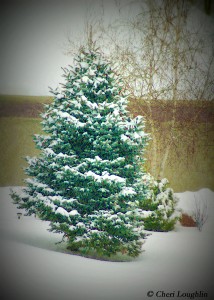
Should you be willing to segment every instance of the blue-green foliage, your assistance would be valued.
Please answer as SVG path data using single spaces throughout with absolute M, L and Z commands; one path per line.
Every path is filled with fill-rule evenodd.
M 12 194 L 15 201 L 30 214 L 36 213 L 41 219 L 50 221 L 52 231 L 61 232 L 68 240 L 70 249 L 76 250 L 81 248 L 94 249 L 106 255 L 110 255 L 119 251 L 134 256 L 140 254 L 143 236 L 142 223 L 139 205 L 145 198 L 146 188 L 141 181 L 142 174 L 143 152 L 148 139 L 144 131 L 144 122 L 142 117 L 131 118 L 127 109 L 127 98 L 122 91 L 123 87 L 121 79 L 115 73 L 108 62 L 104 61 L 100 53 L 96 51 L 81 49 L 72 67 L 64 69 L 65 82 L 60 89 L 52 90 L 54 97 L 54 102 L 47 106 L 42 121 L 43 129 L 46 135 L 35 135 L 35 143 L 42 153 L 37 157 L 32 158 L 26 157 L 29 165 L 25 172 L 31 177 L 26 180 L 27 185 L 22 195 Z

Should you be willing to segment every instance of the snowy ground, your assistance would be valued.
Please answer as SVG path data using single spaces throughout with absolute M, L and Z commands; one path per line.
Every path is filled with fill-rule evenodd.
M 208 202 L 209 217 L 201 233 L 195 228 L 185 228 L 177 225 L 175 231 L 167 233 L 153 233 L 147 240 L 144 246 L 144 252 L 135 260 L 131 262 L 108 262 L 95 260 L 63 253 L 63 245 L 54 245 L 60 239 L 60 235 L 47 232 L 48 224 L 32 217 L 22 216 L 20 221 L 17 217 L 17 210 L 9 195 L 9 187 L 0 189 L 0 205 L 1 265 L 1 287 L 0 294 L 2 300 L 30 299 L 50 300 L 89 300 L 133 300 L 156 299 L 213 299 L 214 290 L 213 286 L 214 270 L 213 240 L 214 226 L 214 193 L 207 189 L 202 189 L 196 193 L 188 192 L 177 194 L 180 200 L 177 206 L 190 213 L 194 207 L 194 194 L 201 202 L 204 198 Z M 198 297 L 189 294 L 198 291 Z M 155 295 L 151 293 L 147 296 L 148 291 L 153 291 Z

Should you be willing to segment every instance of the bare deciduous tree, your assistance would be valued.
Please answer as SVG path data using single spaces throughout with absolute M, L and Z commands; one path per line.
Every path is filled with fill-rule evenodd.
M 161 1 L 145 1 L 142 5 L 141 12 L 132 19 L 125 22 L 118 23 L 110 28 L 105 33 L 114 45 L 114 49 L 111 53 L 112 60 L 117 62 L 123 75 L 126 86 L 130 93 L 133 99 L 143 99 L 147 107 L 147 119 L 150 125 L 152 137 L 151 171 L 153 175 L 163 177 L 165 166 L 172 148 L 176 149 L 176 144 L 180 138 L 177 128 L 177 100 L 213 100 L 214 68 L 214 50 L 212 46 L 212 40 L 202 34 L 203 32 L 201 27 L 194 19 L 190 21 L 190 12 L 191 4 L 186 1 L 169 0 Z M 160 133 L 165 135 L 164 150 L 161 160 L 158 159 L 158 152 L 157 129 L 162 127 L 159 127 L 154 123 L 152 115 L 152 106 L 156 100 L 169 100 L 172 106 L 171 115 L 170 130 Z M 112 33 L 115 28 L 120 30 L 119 39 Z M 142 109 L 142 105 L 138 105 L 138 111 Z M 192 127 L 193 119 L 188 122 Z M 192 137 L 187 137 L 188 141 L 192 141 Z M 125 35 L 122 30 L 127 30 Z

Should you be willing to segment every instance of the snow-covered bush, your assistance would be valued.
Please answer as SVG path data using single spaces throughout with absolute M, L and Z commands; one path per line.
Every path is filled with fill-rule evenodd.
M 143 209 L 142 213 L 142 217 L 144 221 L 144 229 L 151 231 L 169 231 L 173 229 L 179 217 L 179 213 L 174 210 L 176 205 L 177 199 L 172 189 L 168 187 L 168 180 L 165 178 L 161 180 L 155 180 L 151 174 L 147 173 L 142 178 L 144 184 L 149 188 L 146 199 L 141 204 L 141 208 Z

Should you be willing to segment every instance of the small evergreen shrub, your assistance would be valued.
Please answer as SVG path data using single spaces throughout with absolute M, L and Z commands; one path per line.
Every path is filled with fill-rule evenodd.
M 144 184 L 149 187 L 146 199 L 141 203 L 142 213 L 142 217 L 144 224 L 144 229 L 150 231 L 170 231 L 174 229 L 175 224 L 179 218 L 179 213 L 175 211 L 176 202 L 177 204 L 177 199 L 173 191 L 173 189 L 168 187 L 168 180 L 165 178 L 161 180 L 155 180 L 151 174 L 147 173 L 142 178 Z

